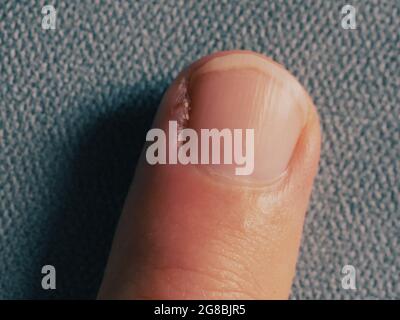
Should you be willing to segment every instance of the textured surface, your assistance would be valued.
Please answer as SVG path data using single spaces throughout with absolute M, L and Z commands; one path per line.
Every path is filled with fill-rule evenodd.
M 323 130 L 322 159 L 307 219 L 292 297 L 297 299 L 322 298 L 400 298 L 399 117 L 400 108 L 399 79 L 399 1 L 350 1 L 358 8 L 357 31 L 343 30 L 340 25 L 342 1 L 209 1 L 117 1 L 110 0 L 96 1 L 56 1 L 57 29 L 50 31 L 41 30 L 41 1 L 0 0 L 0 298 L 94 298 L 108 254 L 114 229 L 145 135 L 164 90 L 180 69 L 195 59 L 214 51 L 239 48 L 250 49 L 267 54 L 283 64 L 300 79 L 313 97 L 320 113 Z M 45 264 L 54 264 L 57 269 L 57 290 L 48 293 L 40 289 L 40 267 Z M 357 267 L 357 291 L 351 292 L 341 289 L 340 272 L 345 263 Z

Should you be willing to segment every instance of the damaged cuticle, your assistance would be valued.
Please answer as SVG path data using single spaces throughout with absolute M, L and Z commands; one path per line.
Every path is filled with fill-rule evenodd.
M 191 102 L 188 90 L 189 84 L 189 80 L 188 76 L 184 76 L 180 81 L 178 87 L 178 92 L 177 96 L 176 101 L 171 109 L 171 118 L 177 122 L 178 130 L 178 134 L 184 129 L 188 127 L 189 117 L 190 119 Z

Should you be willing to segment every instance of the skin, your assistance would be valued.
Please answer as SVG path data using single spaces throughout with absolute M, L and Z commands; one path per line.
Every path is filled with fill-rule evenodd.
M 308 95 L 304 94 L 300 98 L 302 104 L 307 106 L 305 121 L 286 170 L 278 179 L 264 183 L 251 183 L 214 174 L 199 165 L 148 165 L 143 154 L 139 164 L 118 225 L 108 263 L 98 298 L 103 299 L 288 299 L 297 259 L 305 214 L 318 165 L 320 148 L 320 128 L 317 112 Z M 184 70 L 171 85 L 164 97 L 154 123 L 155 127 L 165 128 L 171 117 L 171 110 L 180 92 L 179 85 L 184 77 L 214 58 L 238 53 L 238 51 L 216 53 L 201 59 Z M 260 57 L 272 63 L 268 58 L 248 51 L 240 51 L 239 53 Z M 291 76 L 285 82 L 296 81 Z

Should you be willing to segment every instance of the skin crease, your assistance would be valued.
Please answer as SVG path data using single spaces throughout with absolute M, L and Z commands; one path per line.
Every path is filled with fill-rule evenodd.
M 161 165 L 151 166 L 147 164 L 143 154 L 135 173 L 135 177 L 128 195 L 116 233 L 98 299 L 288 299 L 296 264 L 305 214 L 307 207 L 314 177 L 317 172 L 320 148 L 320 128 L 317 112 L 309 97 L 304 93 L 304 103 L 308 106 L 305 125 L 298 140 L 286 172 L 278 179 L 267 184 L 254 185 L 214 175 L 200 166 L 190 165 Z M 247 51 L 218 52 L 201 59 L 182 72 L 171 85 L 164 97 L 154 123 L 154 127 L 166 128 L 179 92 L 179 85 L 182 79 L 211 59 L 225 55 L 238 53 L 254 55 L 270 60 L 264 56 Z M 290 76 L 286 81 L 296 81 Z

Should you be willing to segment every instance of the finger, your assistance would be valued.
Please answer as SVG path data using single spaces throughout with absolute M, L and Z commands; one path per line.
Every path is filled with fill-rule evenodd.
M 319 159 L 320 131 L 316 110 L 306 92 L 289 72 L 266 57 L 248 51 L 234 51 L 214 54 L 198 61 L 181 73 L 166 92 L 153 126 L 165 130 L 167 139 L 173 131 L 170 121 L 176 121 L 178 133 L 187 128 L 193 129 L 201 140 L 202 129 L 229 129 L 234 138 L 233 129 L 242 129 L 243 143 L 247 145 L 241 154 L 251 154 L 251 141 L 245 140 L 245 129 L 254 129 L 254 157 L 235 157 L 235 144 L 231 151 L 233 155 L 232 164 L 183 164 L 170 152 L 182 148 L 182 143 L 169 143 L 166 152 L 167 162 L 176 164 L 149 164 L 149 153 L 144 152 L 124 207 L 98 298 L 201 299 L 279 299 L 288 297 L 295 270 L 304 217 Z M 227 160 L 230 154 L 223 154 L 229 138 L 218 148 Z M 200 150 L 196 156 L 207 155 L 206 150 Z M 161 160 L 165 154 L 160 151 L 157 155 Z M 208 151 L 212 154 L 213 149 L 209 146 Z

